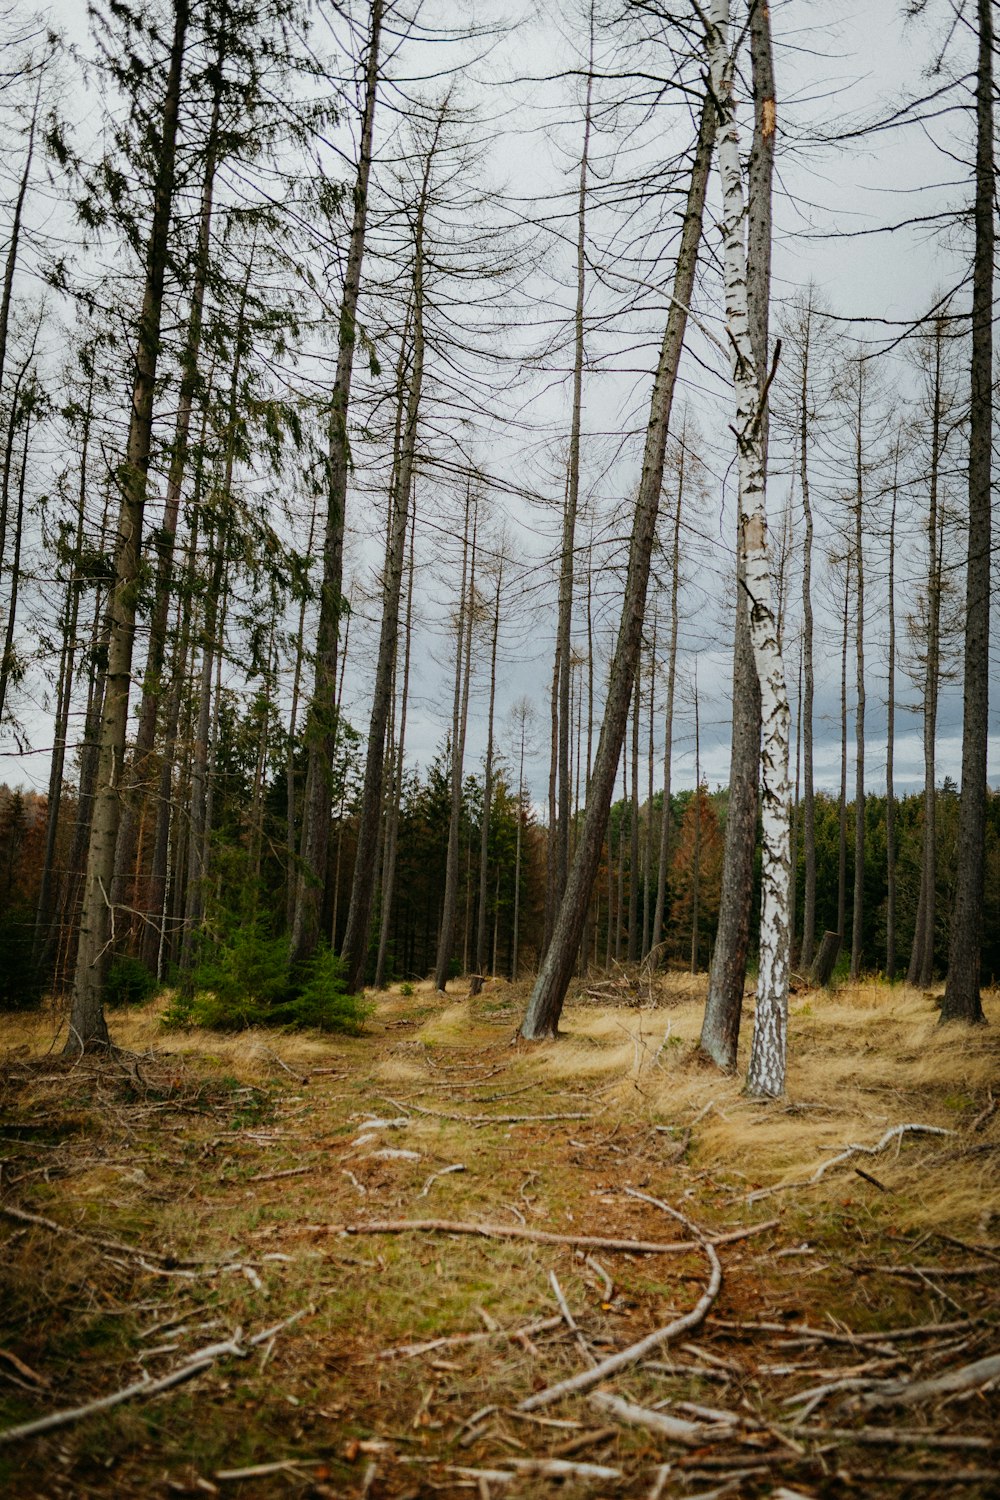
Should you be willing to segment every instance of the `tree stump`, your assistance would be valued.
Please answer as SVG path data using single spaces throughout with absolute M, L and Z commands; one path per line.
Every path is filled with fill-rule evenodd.
M 824 934 L 821 944 L 810 973 L 813 983 L 824 987 L 828 985 L 834 969 L 841 946 L 842 936 L 839 932 L 827 930 Z

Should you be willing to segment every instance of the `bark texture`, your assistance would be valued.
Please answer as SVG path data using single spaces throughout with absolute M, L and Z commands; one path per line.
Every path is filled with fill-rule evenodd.
M 789 703 L 772 595 L 765 507 L 765 453 L 761 386 L 749 329 L 743 186 L 733 95 L 734 58 L 729 47 L 729 0 L 716 0 L 709 8 L 708 53 L 713 94 L 720 114 L 718 156 L 723 202 L 723 257 L 727 320 L 735 396 L 740 502 L 740 548 L 745 562 L 745 588 L 750 600 L 750 626 L 761 696 L 762 730 L 762 892 L 756 1013 L 747 1087 L 750 1094 L 773 1096 L 783 1092 L 786 1060 L 789 959 L 788 896 L 790 865 Z

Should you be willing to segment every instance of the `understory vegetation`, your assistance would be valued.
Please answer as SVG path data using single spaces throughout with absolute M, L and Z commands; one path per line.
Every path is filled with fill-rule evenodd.
M 996 1349 L 1000 1118 L 995 1107 L 1000 999 L 986 995 L 989 1022 L 955 1049 L 922 992 L 876 984 L 794 995 L 787 1099 L 757 1104 L 695 1057 L 705 981 L 678 974 L 608 1001 L 572 993 L 558 1049 L 510 1045 L 525 992 L 493 981 L 475 998 L 389 991 L 359 1037 L 288 1036 L 251 1029 L 215 1039 L 162 1030 L 163 999 L 119 1014 L 119 1062 L 42 1058 L 54 1022 L 35 1013 L 9 1023 L 1 1099 L 7 1191 L 0 1205 L 0 1429 L 77 1406 L 179 1369 L 208 1346 L 237 1342 L 179 1384 L 20 1442 L 0 1442 L 0 1481 L 8 1495 L 119 1496 L 222 1492 L 242 1497 L 460 1495 L 472 1485 L 521 1498 L 562 1495 L 697 1495 L 725 1483 L 741 1497 L 775 1495 L 777 1485 L 810 1496 L 997 1493 L 997 1394 L 909 1399 L 909 1386 L 973 1365 Z M 717 1238 L 722 1284 L 701 1322 L 589 1391 L 524 1411 L 541 1390 L 693 1310 L 711 1272 L 696 1236 L 656 1205 L 676 1206 L 699 1234 Z M 607 1395 L 680 1423 L 673 1440 L 600 1405 Z M 609 1248 L 616 1241 L 689 1241 L 688 1251 L 661 1255 Z

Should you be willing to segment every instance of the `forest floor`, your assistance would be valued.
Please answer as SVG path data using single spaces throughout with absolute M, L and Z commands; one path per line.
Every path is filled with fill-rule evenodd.
M 111 1016 L 115 1060 L 60 1060 L 54 1016 L 4 1017 L 0 1027 L 0 1492 L 8 1496 L 473 1497 L 998 1496 L 1000 1474 L 1000 995 L 987 996 L 988 1028 L 939 1028 L 932 996 L 882 985 L 793 996 L 787 1097 L 761 1105 L 694 1055 L 705 982 L 681 976 L 577 986 L 558 1042 L 531 1046 L 515 1040 L 526 990 L 491 982 L 480 995 L 388 992 L 359 1038 L 164 1032 L 158 1003 Z M 599 1369 L 608 1356 L 680 1321 L 671 1334 L 617 1371 Z M 597 1366 L 590 1387 L 550 1399 L 552 1384 Z M 19 1436 L 11 1428 L 68 1412 L 60 1426 Z M 81 1415 L 73 1410 L 139 1385 L 125 1400 Z

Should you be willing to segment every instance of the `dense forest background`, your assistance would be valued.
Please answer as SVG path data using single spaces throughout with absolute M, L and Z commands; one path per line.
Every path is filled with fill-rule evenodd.
M 4 289 L 0 311 L 0 739 L 0 1000 L 17 1007 L 72 988 L 82 933 L 105 999 L 137 997 L 164 980 L 192 987 L 220 951 L 252 969 L 341 950 L 357 982 L 533 971 L 547 948 L 585 809 L 609 676 L 652 369 L 692 166 L 702 68 L 691 14 L 581 2 L 548 19 L 489 6 L 161 0 L 91 8 L 88 23 L 11 7 L 0 13 Z M 827 60 L 788 43 L 802 7 L 774 5 L 784 219 L 772 316 L 768 506 L 775 606 L 792 702 L 792 963 L 807 969 L 825 930 L 842 935 L 841 965 L 927 984 L 945 970 L 960 840 L 957 741 L 967 544 L 971 29 L 928 14 L 908 21 L 909 64 L 891 129 L 935 119 L 941 151 L 961 163 L 946 183 L 933 145 L 911 149 L 905 216 L 880 198 L 863 232 L 932 249 L 898 271 L 899 298 L 885 317 L 869 313 L 862 259 L 850 307 L 822 241 L 853 254 L 842 183 L 897 172 L 893 145 L 872 163 L 875 109 L 817 90 Z M 616 791 L 579 948 L 580 969 L 639 961 L 707 968 L 721 901 L 737 556 L 721 284 L 710 203 L 662 486 L 645 619 Z M 1000 803 L 987 793 L 983 973 L 1000 974 Z M 804 203 L 803 180 L 832 172 L 827 204 Z M 819 40 L 849 55 L 836 26 Z

